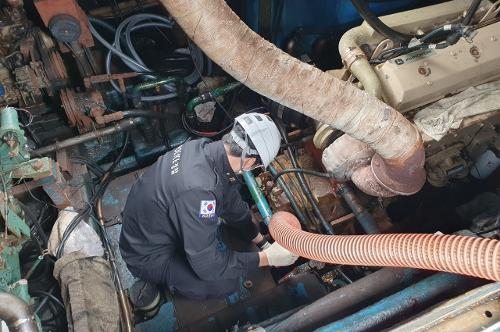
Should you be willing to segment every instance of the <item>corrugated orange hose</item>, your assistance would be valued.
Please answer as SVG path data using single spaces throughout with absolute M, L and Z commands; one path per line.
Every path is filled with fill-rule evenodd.
M 337 264 L 371 266 L 407 267 L 449 272 L 484 278 L 500 282 L 500 241 L 497 240 L 455 235 L 418 234 L 388 234 L 366 235 L 325 235 L 309 233 L 301 230 L 299 222 L 295 216 L 287 212 L 278 212 L 272 216 L 270 224 L 270 233 L 278 243 L 292 252 L 303 257 L 328 263 Z

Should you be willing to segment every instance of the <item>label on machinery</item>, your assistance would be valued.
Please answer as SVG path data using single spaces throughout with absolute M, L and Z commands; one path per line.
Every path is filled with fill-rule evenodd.
M 401 65 L 415 62 L 431 56 L 436 52 L 432 49 L 424 49 L 422 50 L 418 50 L 399 57 L 389 60 L 389 62 L 397 65 Z

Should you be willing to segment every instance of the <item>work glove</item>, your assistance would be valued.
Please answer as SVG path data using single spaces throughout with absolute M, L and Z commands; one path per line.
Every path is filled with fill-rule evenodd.
M 256 244 L 261 251 L 268 249 L 274 242 L 271 237 L 267 234 L 265 234 L 264 236 L 263 234 L 263 239 L 261 242 L 257 243 Z
M 298 256 L 292 253 L 280 245 L 276 242 L 275 242 L 262 252 L 266 254 L 268 260 L 269 266 L 279 267 L 292 265 L 298 258 Z

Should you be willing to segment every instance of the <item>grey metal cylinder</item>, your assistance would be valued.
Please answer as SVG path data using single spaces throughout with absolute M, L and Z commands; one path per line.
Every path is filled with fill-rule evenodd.
M 38 328 L 36 322 L 35 317 L 28 304 L 21 299 L 11 294 L 5 293 L 0 293 L 0 320 L 5 321 L 8 327 L 10 332 L 37 332 Z

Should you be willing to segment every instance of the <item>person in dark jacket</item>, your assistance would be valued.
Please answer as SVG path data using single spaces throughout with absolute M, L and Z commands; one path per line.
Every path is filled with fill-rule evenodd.
M 292 265 L 298 257 L 276 243 L 268 243 L 253 223 L 248 205 L 243 201 L 239 193 L 240 183 L 238 173 L 260 166 L 267 167 L 277 154 L 280 146 L 280 134 L 273 121 L 264 114 L 250 113 L 237 117 L 232 131 L 224 136 L 222 140 L 213 142 L 207 139 L 202 139 L 188 142 L 164 155 L 142 175 L 132 187 L 123 212 L 123 224 L 120 240 L 120 251 L 131 273 L 136 277 L 155 284 L 166 284 L 172 292 L 194 299 L 223 297 L 238 290 L 240 278 L 259 267 Z M 237 252 L 224 247 L 218 238 L 218 230 L 222 222 L 225 227 L 236 230 L 245 240 L 253 242 L 261 248 L 261 252 Z

